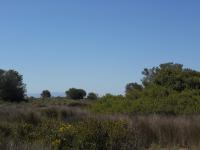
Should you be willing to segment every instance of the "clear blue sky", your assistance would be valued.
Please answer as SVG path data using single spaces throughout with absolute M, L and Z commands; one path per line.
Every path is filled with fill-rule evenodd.
M 141 71 L 146 67 L 152 67 L 165 62 L 176 62 L 181 63 L 188 67 L 199 70 L 200 66 L 200 0 L 96 0 L 7 0 L 0 2 L 0 68 L 5 69 L 14 69 L 19 71 L 24 77 L 24 81 L 27 85 L 28 93 L 37 93 L 44 89 L 48 89 L 52 91 L 62 92 L 71 87 L 85 88 L 88 91 L 94 91 L 101 94 L 108 93 L 120 94 L 124 92 L 124 86 L 129 82 L 138 81 L 142 78 Z

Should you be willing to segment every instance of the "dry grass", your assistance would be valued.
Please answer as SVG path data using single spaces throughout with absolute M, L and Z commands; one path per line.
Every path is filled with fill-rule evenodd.
M 89 112 L 83 107 L 76 106 L 70 107 L 70 105 L 55 105 L 54 103 L 50 104 L 49 103 L 45 104 L 41 107 L 40 103 L 25 103 L 21 104 L 0 104 L 0 134 L 1 138 L 4 138 L 3 141 L 8 141 L 5 143 L 1 143 L 0 149 L 9 149 L 13 150 L 24 149 L 52 149 L 49 147 L 47 147 L 45 143 L 33 143 L 30 147 L 30 143 L 26 143 L 16 144 L 16 142 L 12 141 L 10 137 L 13 128 L 15 128 L 17 124 L 24 123 L 30 124 L 34 126 L 39 125 L 46 120 L 51 120 L 55 122 L 72 122 L 74 123 L 89 120 L 97 120 L 101 122 L 108 120 L 111 121 L 123 121 L 127 123 L 126 131 L 128 131 L 126 136 L 127 140 L 125 143 L 127 144 L 126 149 L 136 149 L 139 147 L 144 146 L 145 149 L 171 149 L 192 149 L 196 150 L 200 149 L 200 116 L 163 116 L 159 115 L 143 116 L 114 115 L 94 115 Z M 121 133 L 123 131 L 119 131 L 119 136 Z

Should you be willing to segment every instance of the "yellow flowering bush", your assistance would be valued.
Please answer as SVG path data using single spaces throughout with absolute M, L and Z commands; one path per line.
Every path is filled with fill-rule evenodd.
M 59 145 L 61 143 L 60 139 L 57 139 L 53 141 L 52 144 L 53 145 Z
M 51 142 L 54 147 L 56 147 L 56 149 L 68 149 L 73 148 L 74 143 L 75 139 L 75 134 L 76 134 L 74 126 L 68 123 L 63 123 L 59 124 L 57 128 L 53 130 L 52 135 L 53 135 L 52 140 L 52 142 Z
M 72 125 L 68 124 L 64 124 L 64 122 L 58 130 L 59 133 L 64 133 L 64 132 L 69 130 L 72 129 Z

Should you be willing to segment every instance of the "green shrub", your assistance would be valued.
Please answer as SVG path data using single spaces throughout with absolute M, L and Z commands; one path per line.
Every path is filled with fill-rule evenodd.
M 89 93 L 87 97 L 88 100 L 97 100 L 98 99 L 98 95 L 95 93 Z
M 133 114 L 164 114 L 169 115 L 188 114 L 199 114 L 200 112 L 200 90 L 186 90 L 180 93 L 176 92 L 174 92 L 165 97 L 166 92 L 168 94 L 167 89 L 163 88 L 157 89 L 156 90 L 151 88 L 146 91 L 144 96 L 134 101 L 130 100 L 127 100 L 126 98 L 110 96 L 108 97 L 104 97 L 99 101 L 92 105 L 91 110 L 92 112 L 103 113 L 119 113 L 128 114 L 126 113 Z

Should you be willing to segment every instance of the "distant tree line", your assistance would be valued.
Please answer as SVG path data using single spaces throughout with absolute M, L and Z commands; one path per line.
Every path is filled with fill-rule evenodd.
M 85 98 L 91 100 L 96 100 L 98 99 L 98 95 L 97 94 L 92 92 L 87 94 L 87 92 L 85 90 L 81 89 L 73 88 L 71 88 L 65 92 L 67 98 L 70 99 L 76 100 L 80 100 Z M 44 90 L 43 92 L 42 90 L 41 97 L 44 99 L 51 98 L 51 92 L 48 90 Z
M 197 111 L 197 107 L 200 101 L 200 72 L 198 71 L 187 68 L 184 68 L 182 64 L 172 63 L 166 63 L 149 69 L 146 67 L 142 73 L 144 77 L 143 78 L 140 83 L 130 83 L 126 85 L 125 96 L 118 96 L 119 99 L 124 99 L 134 101 L 134 108 L 140 109 L 139 108 L 147 110 L 146 106 L 151 106 L 160 111 L 162 107 L 169 105 L 171 106 L 165 108 L 171 109 L 173 105 L 185 105 L 180 107 L 186 108 L 188 105 L 192 105 Z M 0 99 L 5 101 L 18 102 L 22 101 L 26 99 L 26 87 L 23 81 L 23 76 L 14 70 L 0 70 Z M 94 100 L 98 99 L 98 95 L 95 93 L 88 93 L 83 89 L 75 88 L 71 88 L 65 92 L 67 98 L 76 100 L 87 99 Z M 41 94 L 42 99 L 47 99 L 52 97 L 52 93 L 48 90 L 44 90 Z M 106 97 L 109 99 L 113 99 L 112 95 L 108 94 L 101 99 Z
M 8 101 L 13 102 L 20 102 L 26 100 L 27 96 L 26 95 L 26 86 L 23 82 L 23 76 L 18 73 L 17 71 L 13 70 L 8 70 L 8 71 L 0 69 L 0 100 Z M 88 97 L 86 91 L 82 89 L 70 88 L 72 89 L 67 90 L 66 93 L 67 98 L 71 99 L 78 100 L 86 98 L 91 100 L 95 100 L 98 99 L 98 95 L 94 93 L 90 93 L 89 92 Z M 43 92 L 42 90 L 41 96 L 43 99 L 47 99 L 52 97 L 51 92 L 48 90 L 44 90 Z M 32 98 L 33 100 L 33 97 Z

